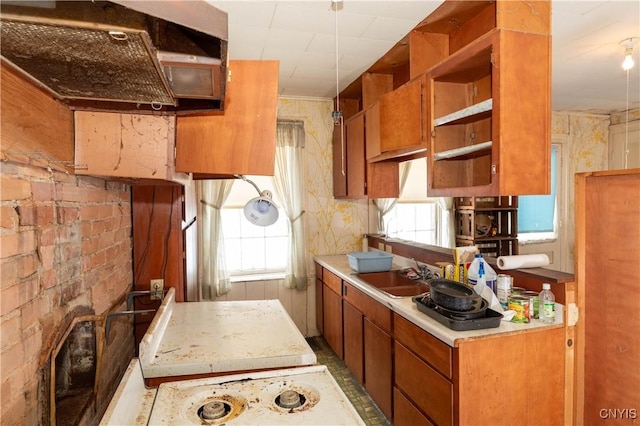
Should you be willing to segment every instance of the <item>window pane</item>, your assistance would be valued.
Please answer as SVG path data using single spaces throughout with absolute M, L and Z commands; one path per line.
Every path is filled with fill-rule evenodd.
M 556 173 L 557 151 L 557 146 L 553 145 L 551 152 L 551 194 L 547 195 L 532 195 L 520 196 L 518 199 L 518 233 L 524 233 L 553 232 L 555 220 L 556 189 L 557 171 Z

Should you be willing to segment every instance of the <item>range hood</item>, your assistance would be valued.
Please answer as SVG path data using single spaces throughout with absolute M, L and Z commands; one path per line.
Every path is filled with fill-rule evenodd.
M 227 14 L 203 1 L 81 1 L 9 2 L 3 0 L 1 6 L 1 59 L 74 109 L 118 110 L 141 111 L 145 110 L 186 112 L 223 109 L 227 54 Z

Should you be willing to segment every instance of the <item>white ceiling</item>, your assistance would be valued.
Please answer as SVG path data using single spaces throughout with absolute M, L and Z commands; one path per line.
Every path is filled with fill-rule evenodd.
M 344 0 L 341 10 L 336 13 L 331 8 L 331 0 L 248 1 L 236 0 L 206 0 L 228 14 L 230 59 L 280 60 L 280 95 L 291 97 L 334 98 L 336 93 L 336 18 L 338 23 L 338 56 L 339 91 L 343 89 L 366 70 L 439 5 L 442 1 L 390 1 Z M 594 113 L 607 113 L 640 107 L 640 42 L 636 43 L 633 55 L 636 65 L 629 73 L 629 89 L 627 93 L 627 75 L 620 66 L 625 52 L 619 42 L 630 37 L 640 37 L 640 0 L 589 1 L 553 0 L 552 5 L 552 110 L 557 111 L 580 111 Z

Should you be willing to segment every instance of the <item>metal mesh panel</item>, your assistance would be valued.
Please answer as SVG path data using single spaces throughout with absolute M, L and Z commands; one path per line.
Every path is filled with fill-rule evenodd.
M 63 98 L 167 104 L 173 105 L 174 101 L 164 82 L 150 49 L 150 42 L 146 33 L 132 30 L 125 31 L 126 40 L 115 40 L 106 29 L 91 29 L 60 25 L 16 21 L 3 19 L 1 23 L 1 55 L 36 79 Z

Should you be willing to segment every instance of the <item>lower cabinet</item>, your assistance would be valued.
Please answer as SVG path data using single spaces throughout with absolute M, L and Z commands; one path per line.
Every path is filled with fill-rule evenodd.
M 391 335 L 391 311 L 347 282 L 343 282 L 344 359 L 345 363 L 354 376 L 362 383 L 365 389 L 387 418 L 391 419 L 393 414 L 392 399 L 392 355 L 393 341 Z
M 338 276 L 325 269 L 323 272 L 323 292 L 322 296 L 323 302 L 323 334 L 328 344 L 341 359 L 343 359 L 343 321 L 342 298 L 341 294 L 342 290 L 342 281 Z
M 463 340 L 453 348 L 440 341 L 400 316 L 394 314 L 394 426 L 422 424 L 455 425 L 489 424 L 560 425 L 564 423 L 564 356 L 565 349 L 564 328 L 555 328 L 474 340 Z
M 521 425 L 561 425 L 565 423 L 565 386 L 567 341 L 564 327 L 549 327 L 529 330 L 525 333 L 509 333 L 456 340 L 453 346 L 448 345 L 400 315 L 325 268 L 316 271 L 322 290 L 322 307 L 319 311 L 324 337 L 385 415 L 395 426 L 516 424 Z
M 391 336 L 366 318 L 364 318 L 364 370 L 365 374 L 364 387 L 368 393 L 388 419 L 392 419 L 393 410 L 392 405 L 392 347 L 393 345 Z

